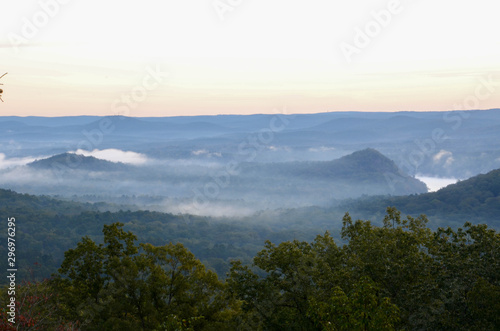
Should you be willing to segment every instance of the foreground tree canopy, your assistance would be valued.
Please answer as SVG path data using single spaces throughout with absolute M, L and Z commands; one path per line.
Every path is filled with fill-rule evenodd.
M 388 208 L 383 224 L 379 228 L 368 221 L 353 221 L 348 213 L 344 216 L 341 234 L 344 242 L 339 246 L 328 233 L 317 236 L 313 242 L 289 241 L 277 245 L 270 242 L 255 257 L 251 266 L 234 261 L 225 281 L 221 280 L 179 243 L 160 246 L 137 244 L 134 234 L 124 231 L 121 222 L 103 226 L 104 242 L 100 245 L 86 237 L 73 249 L 68 250 L 58 273 L 50 280 L 18 286 L 18 325 L 8 324 L 5 306 L 7 291 L 2 292 L 2 329 L 11 329 L 110 330 L 415 330 L 487 330 L 500 329 L 500 235 L 485 225 L 466 224 L 458 230 L 447 229 L 429 230 L 426 216 L 402 218 L 395 208 Z

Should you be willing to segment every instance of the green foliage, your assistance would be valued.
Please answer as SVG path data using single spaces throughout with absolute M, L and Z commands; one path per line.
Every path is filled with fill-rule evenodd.
M 57 271 L 64 258 L 64 252 L 76 246 L 80 239 L 84 236 L 97 243 L 103 242 L 101 231 L 104 225 L 119 222 L 135 234 L 140 242 L 148 242 L 155 245 L 162 245 L 167 242 L 180 242 L 197 256 L 208 268 L 217 272 L 219 277 L 223 277 L 229 269 L 231 259 L 239 259 L 247 263 L 261 249 L 266 238 L 277 243 L 292 237 L 307 240 L 314 238 L 318 227 L 312 227 L 305 222 L 287 228 L 282 224 L 270 226 L 268 221 L 256 222 L 249 220 L 216 219 L 189 215 L 175 215 L 164 213 L 145 211 L 131 211 L 105 212 L 98 211 L 96 205 L 63 201 L 41 196 L 24 195 L 0 189 L 0 213 L 16 218 L 16 240 L 23 243 L 23 249 L 16 252 L 16 259 L 19 267 L 18 278 L 25 280 L 42 280 Z M 0 240 L 0 255 L 6 256 L 7 248 L 6 232 L 1 232 Z M 5 284 L 7 279 L 0 279 L 0 284 Z
M 425 216 L 403 218 L 398 210 L 392 207 L 387 210 L 381 226 L 375 226 L 369 221 L 353 220 L 349 214 L 344 215 L 341 236 L 345 244 L 338 246 L 330 234 L 319 235 L 311 242 L 297 240 L 275 243 L 267 241 L 262 250 L 255 255 L 252 265 L 247 265 L 240 260 L 234 260 L 224 283 L 179 242 L 157 245 L 150 243 L 136 244 L 137 238 L 132 232 L 124 230 L 124 223 L 116 222 L 103 226 L 103 239 L 99 244 L 88 235 L 66 252 L 58 274 L 49 281 L 20 285 L 17 291 L 24 300 L 17 312 L 32 329 L 133 330 L 392 330 L 398 329 L 447 330 L 500 330 L 500 234 L 484 225 L 465 224 L 462 229 L 440 228 L 432 232 Z M 1 297 L 2 308 L 8 298 L 4 292 Z M 6 313 L 3 309 L 0 321 L 5 325 Z
M 343 203 L 342 209 L 356 211 L 364 217 L 372 217 L 383 210 L 384 206 L 394 206 L 408 214 L 425 214 L 433 220 L 432 225 L 436 228 L 440 226 L 452 226 L 456 228 L 465 222 L 486 223 L 492 228 L 500 229 L 500 168 L 448 186 L 436 192 L 417 195 L 390 197 L 373 197 L 352 201 L 348 203 Z
M 168 244 L 160 247 L 149 244 L 135 245 L 136 236 L 129 232 L 124 232 L 122 223 L 114 223 L 103 228 L 104 243 L 98 245 L 87 237 L 82 239 L 76 248 L 67 251 L 58 276 L 51 282 L 58 293 L 65 293 L 62 305 L 67 314 L 66 318 L 81 321 L 82 329 L 119 330 L 147 330 L 162 329 L 180 323 L 181 329 L 216 329 L 227 324 L 229 319 L 239 310 L 239 303 L 226 295 L 224 291 L 225 285 L 219 281 L 216 274 L 206 269 L 200 261 L 181 244 Z
M 500 327 L 498 304 L 500 300 L 500 234 L 484 225 L 474 225 L 467 223 L 456 231 L 449 228 L 445 229 L 441 228 L 434 234 L 434 239 L 429 251 L 432 255 L 438 266 L 434 276 L 442 290 L 439 297 L 443 314 L 436 322 L 438 328 L 458 328 L 474 330 L 496 329 Z
M 387 297 L 382 297 L 377 285 L 366 276 L 362 276 L 353 284 L 356 276 L 348 266 L 351 261 L 346 249 L 338 247 L 327 232 L 324 236 L 318 236 L 312 244 L 297 241 L 280 243 L 277 247 L 268 241 L 264 250 L 257 254 L 254 260 L 254 265 L 266 273 L 261 276 L 237 262 L 233 264 L 228 280 L 229 287 L 245 302 L 244 308 L 248 311 L 255 310 L 261 317 L 265 329 L 309 330 L 315 329 L 336 330 L 370 327 L 379 327 L 390 328 L 398 319 L 398 309 Z
M 498 316 L 500 261 L 500 237 L 495 231 L 483 225 L 465 224 L 466 230 L 440 229 L 434 232 L 427 228 L 428 219 L 424 216 L 402 218 L 400 212 L 393 208 L 388 208 L 382 227 L 373 226 L 369 221 L 353 221 L 347 213 L 343 221 L 342 236 L 346 243 L 343 247 L 337 246 L 328 233 L 317 237 L 313 243 L 294 241 L 274 245 L 268 241 L 264 250 L 255 256 L 253 269 L 238 262 L 234 263 L 227 281 L 229 286 L 244 303 L 244 311 L 257 313 L 265 329 L 310 330 L 315 329 L 334 330 L 397 329 L 448 329 L 461 330 L 498 328 Z
M 10 331 L 19 330 L 78 330 L 79 326 L 78 322 L 73 320 L 65 319 L 60 308 L 61 298 L 66 294 L 55 291 L 48 280 L 38 282 L 24 282 L 16 286 L 15 291 L 15 316 L 6 314 L 11 310 L 6 307 L 10 300 L 9 291 L 3 288 L 0 297 L 1 306 L 0 311 L 0 330 Z M 13 316 L 16 323 L 11 323 Z
M 391 303 L 389 297 L 380 298 L 378 286 L 368 277 L 364 276 L 360 281 L 355 284 L 352 291 L 348 295 L 338 286 L 332 290 L 332 296 L 329 301 L 318 301 L 314 298 L 310 300 L 310 307 L 308 312 L 319 326 L 324 330 L 395 330 L 394 326 L 399 320 L 399 310 L 397 306 Z

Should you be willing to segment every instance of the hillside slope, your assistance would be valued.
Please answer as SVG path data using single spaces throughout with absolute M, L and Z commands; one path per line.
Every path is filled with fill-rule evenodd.
M 71 153 L 62 153 L 48 158 L 36 160 L 28 164 L 29 167 L 36 169 L 61 170 L 78 170 L 76 169 L 91 171 L 118 171 L 127 170 L 128 166 L 122 163 L 116 163 L 96 158 L 92 156 L 87 156 Z
M 386 206 L 394 206 L 404 213 L 415 215 L 424 214 L 436 220 L 445 220 L 459 224 L 463 224 L 464 221 L 470 221 L 474 223 L 483 222 L 494 228 L 500 228 L 500 168 L 448 186 L 438 191 L 424 194 L 398 197 L 377 197 L 359 200 L 343 205 L 343 209 L 356 210 L 367 215 L 382 214 Z
M 99 212 L 101 203 L 95 204 L 62 201 L 49 197 L 20 194 L 10 190 L 0 189 L 0 213 L 6 218 L 15 218 L 16 228 L 16 262 L 18 266 L 17 280 L 29 280 L 47 278 L 60 267 L 65 251 L 76 246 L 83 236 L 87 236 L 96 241 L 102 240 L 102 225 L 117 222 L 124 223 L 125 229 L 133 232 L 138 236 L 138 240 L 156 245 L 163 245 L 168 242 L 181 243 L 209 266 L 223 277 L 229 269 L 230 261 L 236 258 L 248 261 L 263 247 L 265 240 L 279 242 L 293 238 L 311 241 L 318 232 L 312 229 L 299 231 L 286 227 L 275 229 L 266 224 L 188 215 L 176 215 L 158 212 L 121 210 L 116 212 Z M 0 255 L 7 256 L 7 231 L 1 231 L 0 236 Z M 0 285 L 5 284 L 6 280 L 0 280 Z
M 304 162 L 296 162 L 246 165 L 245 170 L 255 175 L 265 176 L 267 174 L 274 174 L 273 180 L 289 181 L 293 178 L 298 178 L 306 182 L 322 182 L 321 186 L 329 184 L 332 191 L 337 193 L 333 196 L 337 199 L 367 195 L 402 195 L 424 193 L 428 191 L 427 186 L 419 180 L 404 173 L 393 161 L 374 149 L 368 148 L 342 157 L 338 159 L 330 161 Z

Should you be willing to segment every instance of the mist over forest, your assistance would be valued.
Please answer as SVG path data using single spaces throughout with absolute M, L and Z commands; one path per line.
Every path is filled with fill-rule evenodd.
M 342 200 L 377 195 L 405 195 L 425 193 L 429 189 L 417 178 L 424 178 L 430 183 L 444 178 L 448 183 L 469 178 L 500 167 L 500 152 L 496 150 L 500 125 L 499 110 L 480 111 L 371 113 L 343 112 L 294 115 L 235 115 L 147 118 L 134 118 L 119 116 L 102 117 L 84 116 L 51 118 L 37 117 L 0 117 L 0 179 L 2 187 L 23 193 L 40 194 L 86 202 L 126 203 L 145 209 L 174 213 L 214 216 L 248 216 L 258 211 L 315 206 L 328 207 Z

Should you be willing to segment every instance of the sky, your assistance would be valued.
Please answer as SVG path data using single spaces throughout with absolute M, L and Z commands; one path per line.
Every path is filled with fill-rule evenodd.
M 9 72 L 0 81 L 3 91 L 0 115 L 37 116 L 99 115 L 158 116 L 275 113 L 311 113 L 335 111 L 442 111 L 468 109 L 488 109 L 500 107 L 500 37 L 498 26 L 500 5 L 497 0 L 458 1 L 396 0 L 368 0 L 346 1 L 318 0 L 149 0 L 141 1 L 119 0 L 24 0 L 9 3 L 0 13 L 0 73 Z

